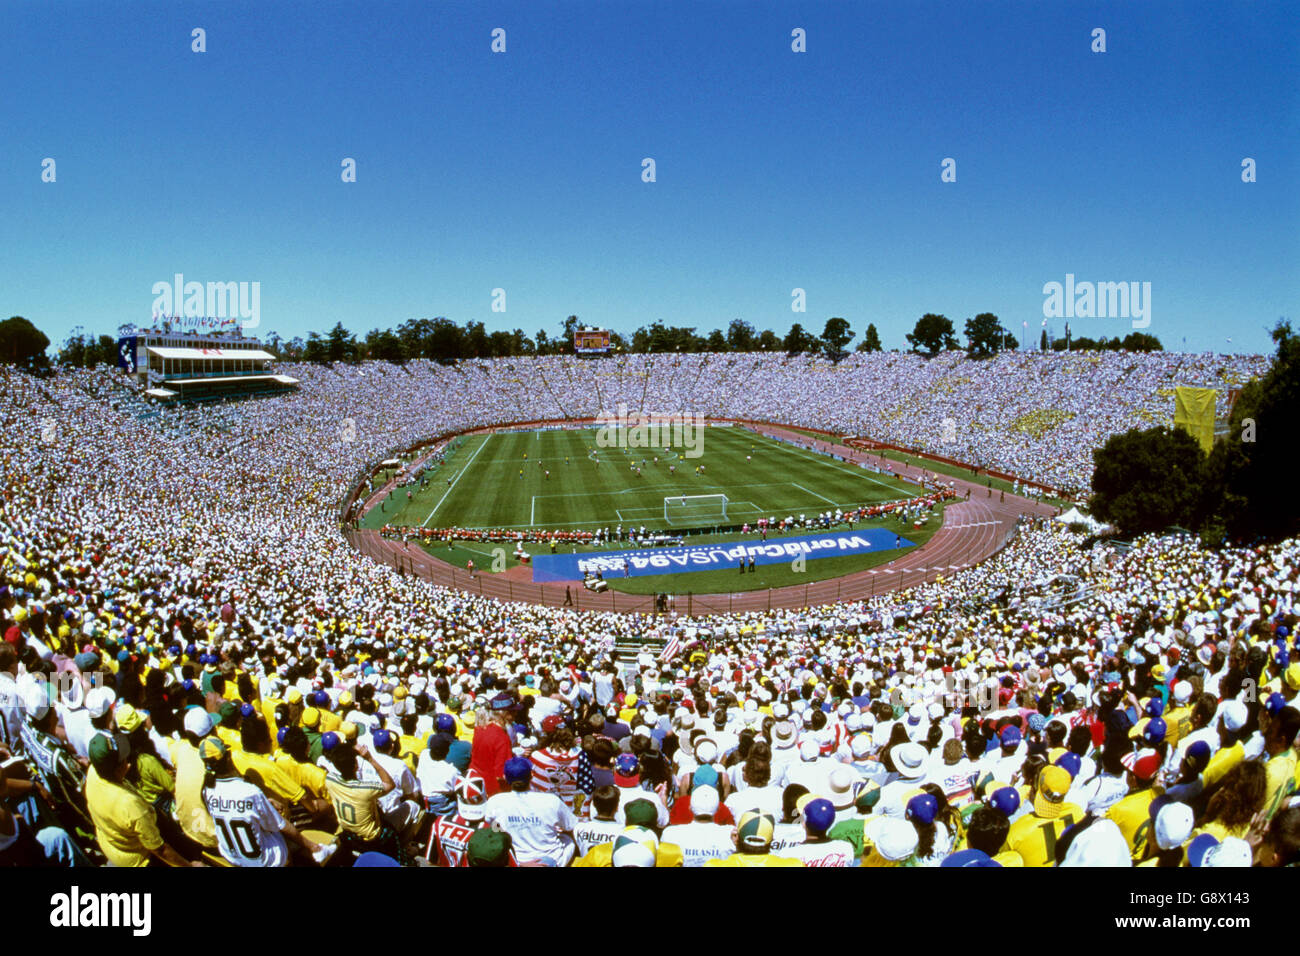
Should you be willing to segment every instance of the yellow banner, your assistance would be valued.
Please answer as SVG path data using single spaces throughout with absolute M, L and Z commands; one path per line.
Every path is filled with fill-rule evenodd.
M 1175 392 L 1175 425 L 1181 427 L 1197 440 L 1208 455 L 1212 447 L 1214 436 L 1216 390 L 1212 389 L 1178 386 Z

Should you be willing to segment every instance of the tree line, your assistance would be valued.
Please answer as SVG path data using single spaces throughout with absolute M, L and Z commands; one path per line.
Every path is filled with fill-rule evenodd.
M 268 348 L 286 360 L 316 363 L 357 362 L 368 359 L 399 363 L 416 358 L 450 362 L 463 359 L 573 354 L 573 334 L 579 327 L 579 317 L 570 314 L 552 337 L 544 328 L 529 336 L 522 329 L 487 331 L 483 322 L 470 321 L 461 326 L 447 317 L 408 319 L 395 328 L 373 329 L 360 338 L 340 322 L 327 331 L 285 339 L 273 331 L 264 338 Z M 846 355 L 857 334 L 844 317 L 830 317 L 818 335 L 796 321 L 783 336 L 770 329 L 759 330 L 742 318 L 733 319 L 726 328 L 700 334 L 695 327 L 671 326 L 659 320 L 635 330 L 629 338 L 611 331 L 611 349 L 616 353 L 782 352 L 788 355 L 819 354 L 836 360 Z M 49 340 L 25 318 L 15 317 L 0 323 L 0 362 L 34 368 L 47 365 Z M 1020 348 L 1020 342 L 992 312 L 969 317 L 964 324 L 965 350 L 972 358 L 988 358 L 1003 350 Z M 86 367 L 116 363 L 116 339 L 108 334 L 90 335 L 78 326 L 58 350 L 54 361 L 63 366 Z M 931 356 L 960 348 L 954 323 L 942 314 L 926 313 L 905 337 L 910 352 Z M 1068 344 L 1071 350 L 1160 350 L 1162 344 L 1153 336 L 1135 332 L 1121 339 L 1079 337 Z M 876 325 L 870 322 L 855 347 L 858 352 L 885 351 Z M 1065 340 L 1048 341 L 1045 329 L 1039 348 L 1059 351 L 1067 347 Z
M 284 340 L 272 333 L 266 343 L 287 359 L 311 362 L 356 362 L 367 358 L 397 362 L 415 358 L 454 361 L 459 359 L 574 354 L 573 334 L 579 327 L 579 317 L 570 315 L 553 338 L 543 328 L 531 337 L 521 330 L 487 332 L 482 322 L 467 322 L 463 327 L 446 318 L 409 319 L 394 329 L 372 330 L 361 340 L 339 323 L 327 332 Z M 726 328 L 700 335 L 694 327 L 671 326 L 659 320 L 635 330 L 629 338 L 611 331 L 610 346 L 615 353 L 783 352 L 788 355 L 817 354 L 836 359 L 844 356 L 857 334 L 844 317 L 830 317 L 818 336 L 796 321 L 783 337 L 770 329 L 760 331 L 744 319 L 733 319 Z M 1002 350 L 1019 348 L 1019 340 L 991 313 L 982 313 L 965 321 L 966 351 L 974 358 L 989 357 Z M 959 348 L 952 321 L 941 315 L 925 314 L 906 337 L 910 351 L 931 356 Z M 1134 332 L 1123 340 L 1081 338 L 1071 345 L 1073 349 L 1157 351 L 1162 347 L 1156 337 Z M 855 350 L 861 352 L 885 351 L 876 324 L 869 323 Z

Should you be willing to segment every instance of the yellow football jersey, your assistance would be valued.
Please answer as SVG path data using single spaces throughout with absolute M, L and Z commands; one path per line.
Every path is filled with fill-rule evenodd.
M 1150 806 L 1158 794 L 1154 789 L 1149 788 L 1126 796 L 1107 811 L 1106 817 L 1118 826 L 1128 845 L 1133 860 L 1141 860 L 1145 855 L 1147 842 L 1151 827 Z
M 376 839 L 382 830 L 379 801 L 383 789 L 380 784 L 357 780 L 347 781 L 336 773 L 328 773 L 325 785 L 341 828 L 357 834 L 360 839 L 368 841 Z
M 1065 829 L 1082 819 L 1084 813 L 1076 804 L 1062 804 L 1061 814 L 1049 820 L 1031 813 L 1015 821 L 1011 826 L 1003 852 L 1010 851 L 1019 855 L 1025 867 L 1046 867 L 1055 865 L 1056 843 Z

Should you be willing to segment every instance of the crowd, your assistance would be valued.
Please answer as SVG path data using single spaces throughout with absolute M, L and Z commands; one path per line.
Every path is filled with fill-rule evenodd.
M 1044 523 L 1028 527 L 991 561 L 923 586 L 845 605 L 688 619 L 603 614 L 500 602 L 436 587 L 363 559 L 342 541 L 338 503 L 359 467 L 399 443 L 494 419 L 543 418 L 560 395 L 575 408 L 596 366 L 513 359 L 509 362 L 295 369 L 304 385 L 296 395 L 188 410 L 156 410 L 107 371 L 64 372 L 43 381 L 0 369 L 0 743 L 4 757 L 0 860 L 12 865 L 885 865 L 1292 865 L 1300 851 L 1300 811 L 1294 805 L 1300 662 L 1295 644 L 1297 543 L 1209 553 L 1188 537 L 1145 538 L 1129 551 L 1081 550 L 1079 536 Z M 785 360 L 767 356 L 650 357 L 600 383 L 603 396 L 706 395 L 708 378 Z M 760 416 L 749 387 L 711 399 L 735 416 L 795 420 L 777 395 Z M 619 659 L 616 647 L 674 638 L 677 656 Z M 1066 602 L 1041 585 L 1064 574 L 1080 583 Z M 1042 359 L 1061 374 L 1076 357 Z

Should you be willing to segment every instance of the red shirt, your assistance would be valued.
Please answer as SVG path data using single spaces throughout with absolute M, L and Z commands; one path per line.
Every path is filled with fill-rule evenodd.
M 471 754 L 470 771 L 479 774 L 485 782 L 485 791 L 488 796 L 494 795 L 501 790 L 499 779 L 504 775 L 504 765 L 514 753 L 509 735 L 504 729 L 495 724 L 476 727 L 471 744 Z

